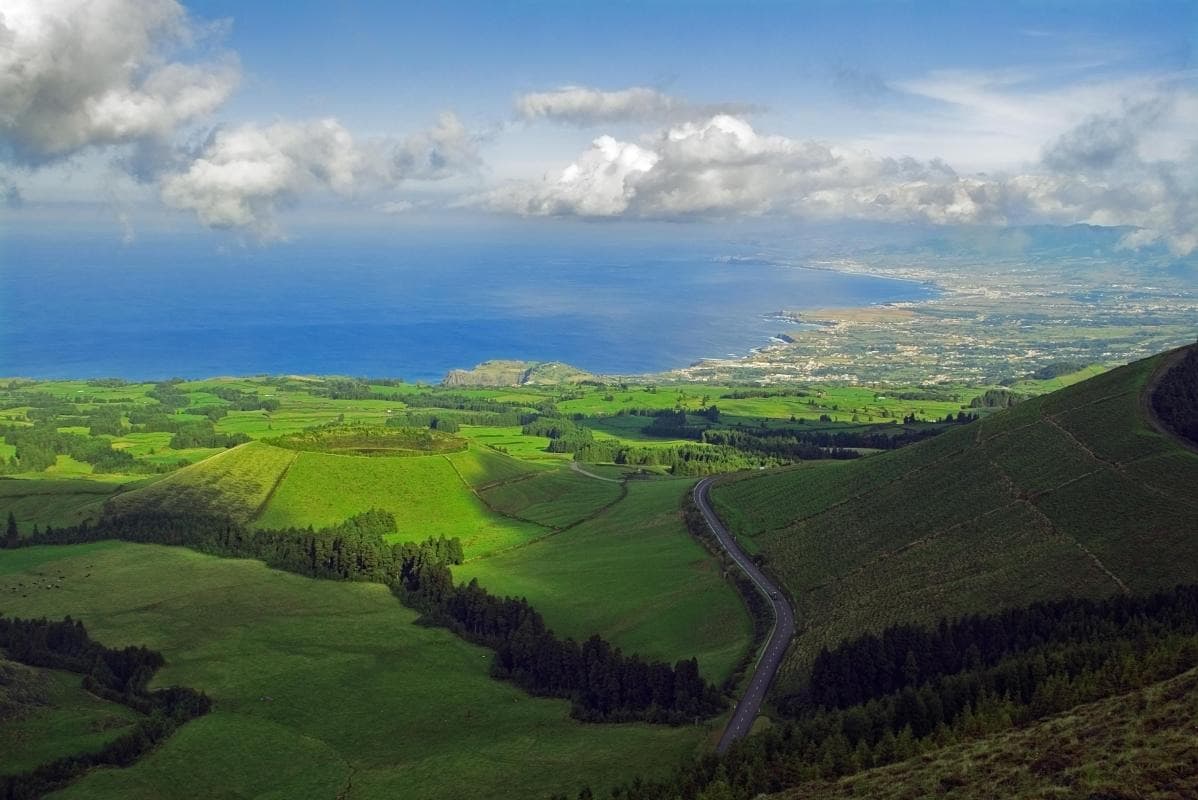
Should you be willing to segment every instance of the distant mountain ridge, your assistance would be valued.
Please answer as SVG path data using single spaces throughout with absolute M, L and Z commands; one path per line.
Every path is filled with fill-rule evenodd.
M 597 378 L 593 374 L 561 362 L 548 362 L 505 360 L 487 360 L 468 370 L 460 369 L 449 370 L 441 384 L 448 387 L 509 387 L 529 385 L 551 385 L 563 383 L 574 383 Z

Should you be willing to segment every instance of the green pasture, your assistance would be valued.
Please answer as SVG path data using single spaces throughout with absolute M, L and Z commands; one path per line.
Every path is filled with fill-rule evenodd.
M 549 532 L 547 527 L 505 517 L 490 510 L 461 479 L 449 458 L 439 455 L 404 457 L 362 457 L 301 451 L 256 521 L 258 527 L 324 526 L 338 523 L 350 516 L 375 507 L 394 513 L 398 528 L 397 541 L 422 540 L 430 536 L 460 537 L 468 558 L 521 544 Z
M 23 773 L 49 761 L 83 752 L 97 750 L 126 731 L 140 715 L 125 706 L 100 699 L 81 688 L 82 676 L 76 673 L 27 666 L 0 658 L 0 739 L 4 744 L 0 754 L 0 776 Z M 0 597 L 0 603 L 8 605 L 12 591 Z
M 545 471 L 532 475 L 528 479 L 511 481 L 497 485 L 480 492 L 480 496 L 492 509 L 508 516 L 526 519 L 551 528 L 561 528 L 577 523 L 619 500 L 624 495 L 619 484 L 588 477 L 572 470 L 563 468 Z
M 259 562 L 211 557 L 180 548 L 109 542 L 0 552 L 0 591 L 7 614 L 81 618 L 96 639 L 110 646 L 144 645 L 163 652 L 167 662 L 150 687 L 178 684 L 202 689 L 214 699 L 214 712 L 185 726 L 132 768 L 95 770 L 54 797 L 135 800 L 205 797 L 290 797 L 421 798 L 425 800 L 524 800 L 561 792 L 574 795 L 585 782 L 599 790 L 631 774 L 656 775 L 697 751 L 712 734 L 708 727 L 581 724 L 570 719 L 568 702 L 534 698 L 488 676 L 490 651 L 467 644 L 447 631 L 415 625 L 415 616 L 379 585 L 316 581 L 268 569 Z M 60 577 L 61 588 L 21 594 L 8 589 L 49 574 Z
M 510 455 L 523 459 L 551 462 L 559 462 L 569 460 L 569 453 L 547 453 L 546 449 L 550 441 L 547 437 L 523 435 L 521 426 L 488 426 L 466 425 L 460 428 L 459 435 L 470 439 L 481 445 L 497 449 Z
M 750 622 L 738 596 L 703 548 L 686 530 L 680 518 L 680 501 L 693 482 L 685 480 L 630 480 L 627 497 L 586 522 L 513 551 L 473 560 L 455 568 L 455 577 L 462 582 L 475 578 L 492 593 L 527 597 L 559 634 L 582 639 L 597 632 L 628 652 L 637 652 L 649 658 L 670 660 L 696 655 L 705 675 L 716 681 L 723 679 L 743 653 L 751 633 Z

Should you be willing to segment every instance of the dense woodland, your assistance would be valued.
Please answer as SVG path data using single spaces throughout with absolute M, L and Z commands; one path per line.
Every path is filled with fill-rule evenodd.
M 174 687 L 147 691 L 146 686 L 155 673 L 165 662 L 161 654 L 143 647 L 108 648 L 92 640 L 81 622 L 69 618 L 56 622 L 43 619 L 31 620 L 0 617 L 0 648 L 8 658 L 31 666 L 63 670 L 83 674 L 83 689 L 104 699 L 131 707 L 145 716 L 132 730 L 117 737 L 98 751 L 59 758 L 26 773 L 0 777 L 0 797 L 4 800 L 23 800 L 40 797 L 63 786 L 93 768 L 107 766 L 121 767 L 130 765 L 189 720 L 207 713 L 212 703 L 204 694 L 185 687 Z
M 1167 428 L 1192 443 L 1198 445 L 1198 345 L 1189 348 L 1183 357 L 1161 377 L 1151 397 L 1151 404 L 1156 415 Z
M 962 740 L 996 733 L 1092 701 L 1144 687 L 1198 666 L 1198 586 L 1187 586 L 1145 597 L 1118 597 L 1099 602 L 1073 599 L 1035 605 L 990 616 L 973 616 L 931 627 L 897 626 L 820 653 L 805 691 L 778 704 L 784 722 L 737 743 L 724 758 L 708 755 L 664 781 L 636 780 L 609 793 L 618 800 L 747 800 L 812 780 L 828 779 L 911 757 Z M 593 798 L 591 788 L 584 788 L 577 797 Z
M 701 677 L 695 659 L 681 660 L 672 666 L 627 655 L 595 635 L 583 643 L 558 638 L 525 599 L 494 597 L 476 583 L 455 585 L 449 566 L 463 561 L 462 547 L 458 539 L 433 538 L 417 543 L 388 544 L 385 537 L 395 532 L 395 518 L 386 511 L 373 510 L 355 516 L 338 525 L 320 529 L 250 530 L 228 519 L 204 515 L 141 513 L 102 518 L 98 524 L 46 530 L 27 539 L 4 539 L 6 546 L 75 543 L 109 538 L 183 546 L 218 555 L 255 558 L 280 569 L 315 578 L 379 582 L 388 585 L 403 602 L 422 613 L 426 622 L 447 627 L 467 640 L 495 650 L 492 675 L 515 683 L 531 694 L 569 699 L 576 718 L 593 722 L 640 721 L 669 724 L 687 723 L 719 713 L 725 705 L 721 693 Z

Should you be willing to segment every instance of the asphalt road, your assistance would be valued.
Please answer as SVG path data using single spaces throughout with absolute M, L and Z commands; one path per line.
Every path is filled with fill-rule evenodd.
M 717 748 L 718 753 L 724 753 L 732 743 L 748 734 L 764 700 L 766 694 L 780 667 L 788 645 L 795 633 L 795 619 L 794 612 L 786 596 L 776 584 L 770 580 L 742 550 L 711 508 L 708 493 L 712 479 L 706 478 L 697 483 L 694 489 L 694 498 L 708 525 L 722 546 L 733 560 L 768 599 L 773 609 L 775 622 L 746 691 L 739 701 L 723 733 Z

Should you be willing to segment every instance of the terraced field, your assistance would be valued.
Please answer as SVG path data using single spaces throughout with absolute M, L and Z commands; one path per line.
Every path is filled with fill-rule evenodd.
M 846 464 L 797 468 L 725 483 L 711 492 L 719 513 L 742 540 L 761 555 L 794 596 L 800 621 L 808 626 L 791 651 L 779 691 L 795 689 L 818 649 L 852 635 L 905 621 L 923 622 L 1070 594 L 1097 597 L 1125 591 L 1142 592 L 1198 579 L 1198 504 L 1191 487 L 1198 485 L 1198 459 L 1149 427 L 1141 415 L 1140 393 L 1159 359 L 1149 359 L 1098 376 L 912 447 Z

